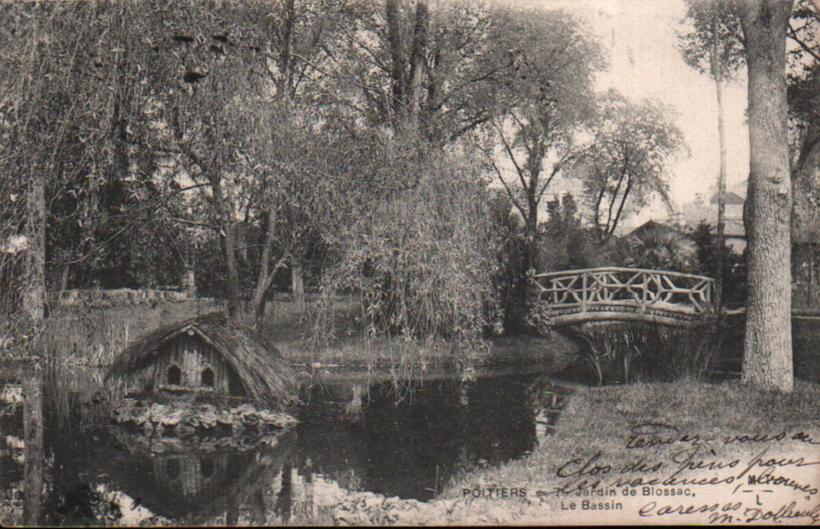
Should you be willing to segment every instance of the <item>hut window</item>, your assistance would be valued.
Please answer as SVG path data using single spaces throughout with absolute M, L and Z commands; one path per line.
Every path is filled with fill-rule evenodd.
M 214 372 L 208 367 L 202 371 L 201 376 L 201 385 L 210 387 L 214 387 Z
M 180 463 L 177 458 L 167 460 L 166 465 L 166 472 L 169 479 L 174 480 L 179 476 L 180 472 Z
M 173 364 L 167 371 L 167 383 L 171 385 L 181 385 L 181 373 L 180 368 Z

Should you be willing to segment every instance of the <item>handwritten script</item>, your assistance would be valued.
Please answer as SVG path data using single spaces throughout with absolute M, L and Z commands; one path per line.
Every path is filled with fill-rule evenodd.
M 631 426 L 619 450 L 579 451 L 576 456 L 560 462 L 553 473 L 557 486 L 550 490 L 537 491 L 536 495 L 554 503 L 563 514 L 606 513 L 608 518 L 634 522 L 679 523 L 735 524 L 750 523 L 785 524 L 820 524 L 820 439 L 805 431 L 750 432 L 742 435 L 709 435 L 685 431 L 673 425 L 660 423 L 644 423 Z

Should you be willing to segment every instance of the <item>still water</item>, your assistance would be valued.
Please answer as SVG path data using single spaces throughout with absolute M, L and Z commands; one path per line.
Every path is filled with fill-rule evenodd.
M 425 501 L 435 496 L 456 473 L 483 465 L 494 465 L 526 454 L 547 431 L 544 409 L 553 386 L 549 382 L 532 375 L 489 376 L 464 384 L 457 380 L 432 380 L 399 389 L 391 382 L 315 384 L 304 389 L 305 406 L 298 411 L 299 426 L 263 443 L 254 438 L 234 439 L 228 445 L 212 438 L 183 445 L 171 441 L 151 446 L 107 423 L 107 409 L 92 397 L 101 384 L 102 372 L 90 370 L 24 372 L 0 366 L 0 484 L 2 491 L 0 518 L 6 524 L 190 524 L 219 523 L 260 524 L 328 522 L 331 507 L 351 492 L 364 491 Z

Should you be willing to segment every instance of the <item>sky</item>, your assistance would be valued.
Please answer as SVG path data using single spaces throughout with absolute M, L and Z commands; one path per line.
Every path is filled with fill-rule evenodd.
M 690 152 L 669 164 L 668 169 L 672 200 L 679 211 L 684 202 L 693 200 L 696 194 L 715 189 L 719 167 L 718 116 L 714 84 L 708 76 L 692 69 L 683 61 L 677 47 L 677 32 L 681 30 L 685 12 L 684 0 L 527 0 L 528 4 L 548 9 L 563 9 L 587 21 L 608 56 L 609 67 L 598 76 L 596 88 L 601 91 L 614 88 L 631 99 L 653 98 L 670 106 L 677 112 L 676 123 L 683 133 Z M 743 73 L 723 89 L 726 114 L 727 164 L 727 187 L 731 190 L 743 187 L 749 168 L 748 129 L 746 123 L 746 81 Z M 660 207 L 630 219 L 633 225 L 649 218 L 661 219 L 666 214 Z

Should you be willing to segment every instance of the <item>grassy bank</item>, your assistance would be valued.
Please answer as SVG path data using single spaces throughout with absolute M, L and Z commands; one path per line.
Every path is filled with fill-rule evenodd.
M 349 492 L 326 513 L 327 521 L 344 525 L 423 525 L 616 524 L 620 523 L 669 524 L 692 524 L 716 521 L 735 523 L 754 521 L 755 516 L 768 516 L 767 522 L 818 523 L 820 514 L 817 498 L 817 464 L 820 439 L 820 413 L 816 405 L 820 396 L 820 385 L 798 381 L 794 393 L 787 396 L 761 393 L 735 382 L 718 384 L 684 382 L 577 388 L 560 418 L 556 431 L 537 446 L 528 457 L 499 466 L 474 470 L 454 478 L 438 498 L 428 503 L 392 498 L 366 492 Z M 740 475 L 749 464 L 755 475 L 764 475 L 767 468 L 794 481 L 755 486 L 764 489 L 778 489 L 779 496 L 732 490 L 736 485 L 679 485 L 678 489 L 690 488 L 694 495 L 644 497 L 643 487 L 634 481 L 669 478 L 695 480 Z M 653 423 L 657 436 L 643 435 L 627 449 L 632 428 L 640 424 L 646 433 Z M 583 508 L 582 500 L 597 504 L 620 502 L 625 508 Z M 575 495 L 580 490 L 614 490 L 615 496 Z M 732 504 L 714 520 L 710 519 L 713 504 Z M 692 505 L 691 513 L 673 512 L 655 516 L 663 507 L 684 510 Z M 747 488 L 745 481 L 738 478 L 737 489 Z M 798 492 L 796 485 L 816 491 Z M 635 495 L 625 496 L 623 490 L 635 490 Z M 659 423 L 676 430 L 659 430 Z M 655 490 L 671 489 L 676 486 L 658 486 Z M 509 493 L 526 489 L 526 495 Z M 613 485 L 619 479 L 630 483 Z M 464 491 L 479 491 L 477 497 Z M 653 445 L 652 439 L 666 441 Z
M 464 358 L 464 354 L 456 355 L 452 345 L 442 340 L 430 340 L 422 343 L 389 337 L 364 338 L 355 307 L 340 303 L 335 316 L 336 335 L 321 343 L 314 339 L 310 303 L 306 313 L 297 310 L 293 302 L 276 300 L 268 303 L 265 318 L 260 331 L 273 341 L 290 364 L 304 367 L 313 372 L 312 366 L 326 373 L 347 373 L 364 372 L 371 376 L 385 375 L 432 376 L 439 370 L 445 368 L 457 357 Z M 41 355 L 66 363 L 90 365 L 106 365 L 131 342 L 164 324 L 219 310 L 222 306 L 215 301 L 189 300 L 181 302 L 159 302 L 152 304 L 97 307 L 83 306 L 57 307 L 47 320 L 40 346 Z M 530 336 L 499 337 L 468 353 L 472 365 L 490 367 L 524 366 L 533 370 L 556 371 L 571 362 L 577 353 L 576 344 L 560 335 L 556 334 L 549 338 Z
M 578 388 L 560 417 L 557 429 L 527 457 L 495 468 L 478 469 L 454 479 L 442 495 L 443 499 L 455 500 L 456 504 L 469 503 L 465 508 L 473 519 L 496 522 L 519 522 L 535 516 L 545 523 L 560 515 L 557 496 L 503 503 L 492 499 L 463 500 L 464 489 L 502 487 L 522 487 L 530 491 L 554 491 L 556 487 L 569 485 L 565 492 L 577 487 L 578 481 L 562 476 L 578 470 L 583 462 L 595 457 L 595 464 L 612 466 L 613 474 L 644 456 L 647 462 L 663 461 L 668 471 L 672 454 L 692 446 L 683 441 L 640 449 L 626 449 L 632 427 L 651 423 L 675 426 L 677 435 L 664 431 L 658 438 L 669 438 L 686 434 L 703 440 L 703 450 L 714 449 L 716 456 L 704 452 L 704 461 L 737 459 L 746 462 L 766 448 L 773 454 L 783 451 L 803 456 L 810 461 L 818 461 L 818 446 L 791 437 L 799 432 L 808 433 L 816 443 L 820 443 L 820 385 L 797 380 L 793 395 L 783 395 L 761 392 L 735 382 L 716 384 L 685 382 L 592 388 Z M 772 436 L 781 432 L 787 433 L 784 440 L 746 437 L 746 442 L 725 442 L 737 436 Z M 654 473 L 625 472 L 624 476 L 665 477 L 664 468 Z M 817 484 L 817 469 L 809 466 L 809 483 Z M 688 469 L 680 475 L 702 475 L 704 471 Z M 707 521 L 679 518 L 678 524 Z M 610 474 L 601 480 L 604 486 L 611 483 Z M 817 505 L 817 495 L 811 499 Z M 594 477 L 584 476 L 592 482 Z
M 572 397 L 560 418 L 556 432 L 534 450 L 528 458 L 512 462 L 502 467 L 479 471 L 461 477 L 451 488 L 450 493 L 457 493 L 463 485 L 475 482 L 525 482 L 534 486 L 549 487 L 558 466 L 580 454 L 602 453 L 602 458 L 617 464 L 626 463 L 634 455 L 623 449 L 632 424 L 662 423 L 676 426 L 679 430 L 696 433 L 704 437 L 748 434 L 757 431 L 804 429 L 810 427 L 820 431 L 820 385 L 797 380 L 794 393 L 785 396 L 762 392 L 736 382 L 714 384 L 694 382 L 679 382 L 663 384 L 636 384 L 628 386 L 580 387 Z

